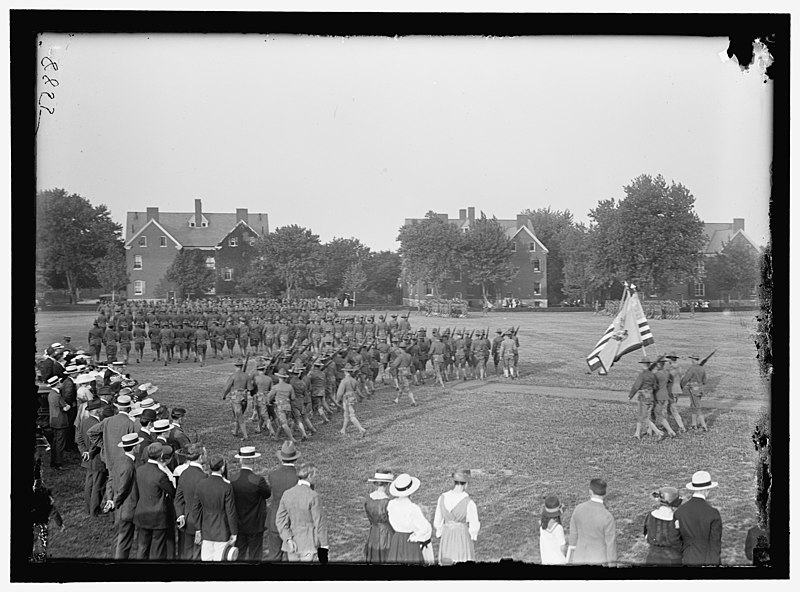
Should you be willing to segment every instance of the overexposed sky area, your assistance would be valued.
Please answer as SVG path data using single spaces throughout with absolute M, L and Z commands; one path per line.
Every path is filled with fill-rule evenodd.
M 194 198 L 201 198 L 205 212 L 232 212 L 238 207 L 269 214 L 271 228 L 294 223 L 311 228 L 324 242 L 336 237 L 356 237 L 374 250 L 397 249 L 397 231 L 407 217 L 421 217 L 430 209 L 455 216 L 468 205 L 500 218 L 512 218 L 524 208 L 568 209 L 583 222 L 600 199 L 624 196 L 622 187 L 643 172 L 685 184 L 696 198 L 696 213 L 707 223 L 745 218 L 745 232 L 761 246 L 768 241 L 773 88 L 757 67 L 744 74 L 735 61 L 722 61 L 728 38 L 660 37 L 363 37 L 337 38 L 249 35 L 44 34 L 39 52 L 57 62 L 57 87 L 39 85 L 53 94 L 53 115 L 43 112 L 37 137 L 38 188 L 61 187 L 108 206 L 115 220 L 123 224 L 126 211 L 158 206 L 163 211 L 193 211 Z

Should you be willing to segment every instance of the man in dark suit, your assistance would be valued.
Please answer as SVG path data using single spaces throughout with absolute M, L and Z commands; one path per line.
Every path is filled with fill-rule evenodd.
M 212 474 L 206 479 L 199 482 L 195 491 L 195 495 L 190 514 L 192 522 L 196 525 L 195 541 L 202 541 L 201 556 L 201 561 L 221 561 L 225 546 L 229 543 L 235 544 L 238 531 L 238 519 L 235 506 L 233 489 L 230 483 L 223 475 L 225 468 L 225 459 L 220 455 L 214 455 L 208 463 Z
M 48 394 L 49 416 L 49 424 L 53 434 L 53 441 L 51 447 L 51 459 L 50 466 L 58 471 L 63 470 L 64 454 L 69 423 L 67 411 L 71 408 L 63 398 L 60 391 L 61 379 L 57 376 L 51 376 L 47 382 L 50 389 Z
M 84 490 L 84 497 L 87 513 L 94 517 L 101 515 L 101 503 L 104 492 L 106 479 L 105 467 L 99 453 L 99 447 L 92 446 L 88 433 L 89 428 L 99 423 L 101 410 L 104 404 L 100 399 L 94 399 L 87 404 L 88 417 L 84 418 L 76 434 L 76 441 L 82 461 L 81 465 L 86 471 Z
M 238 518 L 238 527 L 237 546 L 239 550 L 239 560 L 261 561 L 263 557 L 263 546 L 266 515 L 266 499 L 270 497 L 271 490 L 264 477 L 253 473 L 255 459 L 262 455 L 251 446 L 241 448 L 235 458 L 240 459 L 241 469 L 237 478 L 232 483 Z
M 186 452 L 186 457 L 188 461 L 188 467 L 181 471 L 178 477 L 175 501 L 175 514 L 177 518 L 180 559 L 198 561 L 200 560 L 200 546 L 195 544 L 196 523 L 192 520 L 191 511 L 194 501 L 197 485 L 207 477 L 202 465 L 203 457 L 205 450 L 202 445 L 196 443 L 189 446 Z
M 281 449 L 276 453 L 282 465 L 274 469 L 268 474 L 268 481 L 271 491 L 271 498 L 268 513 L 268 519 L 266 561 L 287 561 L 286 554 L 281 550 L 282 542 L 276 522 L 276 516 L 283 493 L 297 484 L 298 479 L 295 468 L 295 463 L 300 457 L 300 453 L 296 450 L 294 442 L 288 440 L 283 443 Z
M 138 559 L 164 560 L 167 558 L 167 539 L 171 516 L 170 507 L 174 501 L 175 489 L 166 473 L 159 466 L 163 451 L 163 445 L 159 442 L 154 442 L 148 446 L 148 462 L 136 469 L 136 479 L 139 492 L 139 498 L 134 515 L 134 523 L 137 527 Z
M 680 534 L 682 554 L 682 564 L 687 565 L 718 565 L 722 562 L 720 558 L 721 548 L 722 524 L 719 511 L 708 504 L 707 500 L 712 489 L 717 487 L 719 483 L 711 481 L 710 473 L 703 471 L 697 471 L 692 478 L 692 482 L 686 485 L 687 489 L 694 491 L 692 498 L 682 504 L 674 513 L 675 525 Z
M 152 424 L 156 419 L 156 410 L 149 408 L 142 411 L 138 418 L 141 427 L 138 432 L 139 437 L 143 440 L 137 460 L 137 466 L 147 462 L 147 455 L 146 450 L 149 445 L 155 441 L 155 436 L 150 432 Z
M 134 537 L 134 514 L 138 504 L 139 494 L 136 477 L 135 454 L 135 449 L 142 441 L 135 433 L 124 434 L 116 445 L 123 450 L 123 456 L 115 466 L 116 473 L 114 477 L 116 485 L 114 497 L 106 502 L 104 511 L 115 510 L 115 520 L 117 524 L 117 533 L 115 555 L 115 560 L 128 560 Z
M 568 560 L 575 564 L 590 564 L 613 565 L 617 559 L 615 519 L 605 507 L 604 500 L 607 490 L 607 483 L 602 479 L 591 479 L 590 484 L 590 500 L 579 504 L 573 512 L 570 522 Z

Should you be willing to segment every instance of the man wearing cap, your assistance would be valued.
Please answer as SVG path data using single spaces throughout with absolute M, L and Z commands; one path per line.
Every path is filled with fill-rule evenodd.
M 117 532 L 114 559 L 119 560 L 128 560 L 134 537 L 134 516 L 138 503 L 139 495 L 136 477 L 135 456 L 135 450 L 142 440 L 134 433 L 124 435 L 116 445 L 122 452 L 122 459 L 117 463 L 113 477 L 117 485 L 113 497 L 108 498 L 103 511 L 115 510 L 115 521 L 117 525 Z M 114 445 L 109 442 L 109 446 Z
M 60 389 L 61 381 L 58 376 L 51 376 L 47 382 L 49 389 L 48 395 L 49 417 L 49 425 L 53 433 L 53 439 L 50 452 L 51 456 L 50 466 L 58 471 L 63 470 L 64 454 L 66 444 L 69 425 L 69 419 L 67 413 L 71 407 L 64 399 L 61 394 Z
M 190 445 L 185 455 L 188 462 L 187 466 L 179 473 L 175 473 L 178 478 L 174 506 L 178 530 L 179 551 L 181 559 L 200 561 L 200 545 L 195 544 L 195 534 L 198 529 L 191 513 L 198 484 L 207 477 L 202 464 L 205 450 L 202 445 L 196 443 Z
M 237 547 L 239 548 L 239 559 L 246 561 L 261 561 L 263 557 L 263 548 L 265 524 L 267 515 L 266 506 L 266 500 L 271 496 L 271 491 L 265 477 L 254 473 L 255 459 L 261 456 L 252 446 L 240 448 L 235 457 L 240 460 L 241 467 L 238 476 L 231 482 L 238 519 Z
M 638 405 L 636 431 L 633 438 L 641 439 L 641 430 L 643 422 L 647 427 L 648 433 L 658 434 L 659 438 L 663 436 L 663 432 L 656 427 L 651 418 L 654 402 L 654 391 L 656 387 L 656 378 L 651 369 L 653 362 L 646 357 L 638 362 L 644 364 L 644 368 L 637 377 L 629 393 L 629 401 L 637 395 Z
M 709 473 L 705 471 L 698 471 L 693 474 L 691 482 L 686 484 L 686 488 L 693 492 L 692 497 L 677 508 L 674 513 L 675 525 L 680 534 L 683 565 L 720 565 L 722 525 L 719 511 L 707 502 L 712 489 L 717 487 L 718 483 L 712 481 Z
M 159 462 L 163 456 L 164 446 L 159 442 L 154 442 L 147 447 L 148 462 L 136 468 L 136 479 L 139 497 L 134 514 L 134 523 L 137 528 L 138 559 L 163 560 L 168 559 L 168 535 L 172 522 L 172 511 L 175 489 L 169 477 L 162 469 Z
M 296 449 L 293 441 L 287 439 L 276 453 L 281 465 L 269 472 L 267 479 L 271 492 L 271 498 L 267 516 L 267 547 L 265 561 L 286 561 L 286 555 L 282 550 L 282 542 L 276 522 L 276 516 L 283 493 L 297 484 L 298 479 L 294 463 L 300 458 L 300 454 Z
M 701 402 L 705 387 L 706 381 L 706 372 L 703 366 L 699 365 L 699 356 L 695 354 L 688 356 L 692 360 L 692 364 L 686 371 L 680 381 L 681 388 L 684 395 L 688 395 L 690 399 L 691 425 L 691 429 L 697 429 L 698 425 L 698 417 L 700 426 L 704 431 L 708 431 L 704 416 Z
M 234 364 L 236 369 L 227 380 L 223 390 L 222 400 L 224 401 L 230 393 L 231 399 L 231 408 L 234 420 L 233 435 L 237 436 L 241 430 L 243 440 L 248 439 L 246 424 L 246 417 L 242 409 L 242 401 L 246 400 L 252 387 L 252 383 L 251 379 L 242 369 L 244 362 L 238 358 Z
M 319 560 L 327 564 L 327 551 L 328 547 L 327 526 L 319 494 L 312 488 L 317 479 L 318 469 L 314 464 L 306 462 L 297 466 L 296 471 L 298 480 L 294 486 L 285 491 L 280 500 L 276 516 L 276 524 L 289 562 L 313 562 Z
M 103 404 L 100 399 L 94 399 L 87 404 L 88 416 L 84 418 L 76 433 L 76 442 L 81 458 L 81 466 L 87 470 L 84 485 L 84 499 L 87 512 L 90 516 L 95 517 L 101 515 L 101 503 L 105 488 L 106 476 L 105 467 L 99 454 L 99 447 L 92 446 L 88 432 L 89 428 L 100 423 L 100 415 Z
M 214 455 L 209 459 L 210 476 L 197 484 L 191 510 L 191 520 L 196 525 L 195 542 L 201 542 L 201 561 L 221 561 L 225 547 L 228 543 L 235 544 L 237 539 L 238 529 L 238 517 L 236 512 L 233 489 L 231 483 L 223 475 L 225 468 L 225 461 L 222 455 Z
M 602 479 L 592 479 L 589 486 L 590 500 L 579 504 L 571 515 L 569 535 L 568 562 L 575 564 L 592 564 L 613 565 L 617 560 L 616 537 L 616 527 L 614 517 L 605 507 L 604 500 L 607 490 L 607 483 Z

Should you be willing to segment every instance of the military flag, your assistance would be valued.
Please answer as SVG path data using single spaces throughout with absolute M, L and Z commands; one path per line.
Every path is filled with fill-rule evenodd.
M 614 363 L 626 354 L 654 343 L 654 339 L 636 291 L 635 285 L 626 283 L 619 312 L 609 327 L 586 359 L 591 371 L 598 370 L 600 375 L 605 375 Z

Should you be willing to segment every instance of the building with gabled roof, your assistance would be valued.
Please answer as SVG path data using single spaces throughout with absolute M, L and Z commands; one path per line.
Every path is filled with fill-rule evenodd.
M 216 270 L 216 280 L 213 292 L 218 295 L 235 293 L 237 279 L 248 265 L 249 257 L 253 254 L 255 241 L 269 232 L 268 217 L 267 213 L 249 213 L 247 208 L 238 208 L 232 213 L 203 213 L 201 199 L 195 199 L 195 212 L 160 212 L 158 207 L 148 207 L 145 212 L 132 211 L 127 213 L 125 229 L 126 266 L 131 280 L 128 288 L 129 299 L 172 299 L 182 297 L 176 286 L 166 280 L 165 273 L 179 252 L 184 249 L 197 249 L 207 251 L 206 266 Z
M 519 270 L 516 277 L 510 282 L 489 287 L 489 297 L 494 302 L 501 302 L 506 299 L 517 299 L 522 303 L 534 307 L 547 307 L 547 261 L 548 249 L 536 236 L 530 217 L 518 213 L 515 219 L 495 219 L 505 230 L 513 249 L 512 262 Z M 446 298 L 460 298 L 471 301 L 473 305 L 480 306 L 483 299 L 482 286 L 470 283 L 466 271 L 454 270 L 441 286 L 440 295 Z M 466 232 L 475 221 L 475 207 L 460 209 L 458 218 L 451 218 L 446 214 L 435 214 L 441 219 Z M 432 294 L 433 287 L 419 282 L 413 285 L 403 281 L 403 297 L 408 302 L 416 302 Z M 403 222 L 407 225 L 421 222 L 426 218 L 408 218 Z

